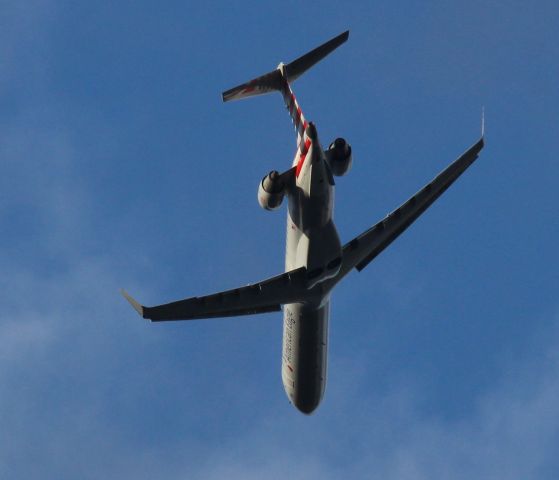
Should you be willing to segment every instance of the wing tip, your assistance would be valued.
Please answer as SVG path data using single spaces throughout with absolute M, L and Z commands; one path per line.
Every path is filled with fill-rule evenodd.
M 122 295 L 138 313 L 142 318 L 145 318 L 144 313 L 144 306 L 143 306 L 132 297 L 123 289 L 121 289 L 120 292 Z

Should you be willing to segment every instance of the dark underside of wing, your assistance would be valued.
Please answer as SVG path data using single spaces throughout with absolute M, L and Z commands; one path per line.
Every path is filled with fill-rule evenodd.
M 237 316 L 271 312 L 281 310 L 281 305 L 288 303 L 293 303 L 304 299 L 307 291 L 307 281 L 306 268 L 302 267 L 254 284 L 206 296 L 190 298 L 152 307 L 144 307 L 123 291 L 123 294 L 136 310 L 145 318 L 154 321 L 185 320 Z
M 140 315 L 153 321 L 184 320 L 236 316 L 279 311 L 284 304 L 307 301 L 309 293 L 306 268 L 302 267 L 254 284 L 201 297 L 194 297 L 153 307 L 144 307 L 123 291 L 123 294 Z M 352 269 L 362 270 L 416 220 L 429 206 L 433 204 L 476 159 L 484 145 L 484 139 L 482 138 L 416 194 L 382 220 L 343 246 L 343 260 L 339 274 L 334 278 L 326 281 L 326 289 L 331 288 Z
M 342 269 L 339 275 L 340 279 L 354 267 L 359 271 L 363 269 L 404 231 L 430 206 L 434 203 L 477 158 L 484 145 L 483 137 L 461 156 L 444 170 L 433 180 L 398 208 L 392 212 L 385 218 L 363 233 L 343 246 L 343 260 Z

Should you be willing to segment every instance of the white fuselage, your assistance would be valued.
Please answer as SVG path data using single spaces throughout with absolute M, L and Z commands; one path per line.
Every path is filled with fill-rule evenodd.
M 336 275 L 339 271 L 341 258 L 341 244 L 332 217 L 334 194 L 334 182 L 317 137 L 312 143 L 302 163 L 300 157 L 296 155 L 294 165 L 296 172 L 287 190 L 289 207 L 287 221 L 286 258 L 286 272 L 303 266 L 307 268 L 308 276 L 310 281 L 309 300 L 303 303 L 284 304 L 283 346 L 282 359 L 282 381 L 289 400 L 302 412 L 309 414 L 318 406 L 324 393 L 326 381 L 329 304 L 330 291 L 323 288 L 323 281 Z

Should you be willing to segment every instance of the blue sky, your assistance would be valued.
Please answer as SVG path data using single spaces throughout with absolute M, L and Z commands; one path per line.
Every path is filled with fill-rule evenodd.
M 85 2 L 5 0 L 0 7 L 0 267 L 0 474 L 1 478 L 84 479 L 350 478 L 397 479 L 468 478 L 555 479 L 559 473 L 559 362 L 558 241 L 559 55 L 556 2 L 363 2 L 236 2 Z M 293 85 L 307 119 L 315 121 L 324 144 L 341 135 L 353 145 L 353 171 L 337 182 L 335 216 L 342 240 L 349 240 L 405 200 L 479 138 L 481 107 L 485 105 L 487 145 L 477 163 L 411 228 L 362 273 L 353 273 L 337 288 L 332 301 L 328 384 L 325 399 L 315 414 L 306 418 L 289 405 L 280 380 L 281 315 L 155 325 L 140 320 L 117 292 L 123 286 L 148 305 L 249 283 L 278 273 L 283 267 L 285 212 L 261 211 L 255 198 L 259 179 L 272 169 L 288 168 L 295 150 L 294 135 L 279 94 L 223 105 L 219 93 L 296 57 L 348 28 L 350 41 Z

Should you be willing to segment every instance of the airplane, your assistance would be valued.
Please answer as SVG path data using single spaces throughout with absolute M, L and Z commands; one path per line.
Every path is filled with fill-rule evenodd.
M 316 410 L 323 397 L 326 383 L 328 331 L 330 298 L 333 289 L 353 268 L 360 272 L 415 221 L 477 158 L 484 145 L 483 121 L 481 138 L 430 182 L 387 216 L 347 243 L 342 244 L 333 220 L 334 178 L 345 175 L 352 166 L 352 149 L 345 139 L 339 137 L 323 149 L 314 123 L 307 121 L 291 87 L 292 82 L 346 41 L 350 31 L 346 31 L 288 64 L 280 63 L 277 69 L 224 92 L 221 99 L 225 102 L 273 92 L 280 92 L 296 130 L 297 148 L 291 168 L 281 173 L 273 170 L 263 178 L 258 187 L 258 202 L 265 210 L 277 210 L 287 196 L 287 235 L 284 273 L 250 285 L 209 295 L 190 298 L 152 307 L 143 306 L 122 290 L 124 296 L 142 317 L 154 322 L 236 316 L 283 311 L 282 382 L 289 401 L 301 412 L 309 414 Z

